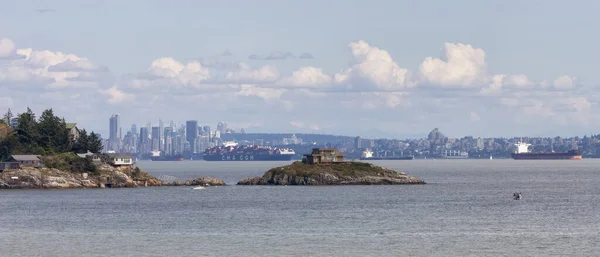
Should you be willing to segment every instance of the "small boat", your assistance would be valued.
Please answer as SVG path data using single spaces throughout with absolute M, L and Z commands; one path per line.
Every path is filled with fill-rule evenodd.
M 520 192 L 515 192 L 513 195 L 514 200 L 521 200 L 522 196 Z

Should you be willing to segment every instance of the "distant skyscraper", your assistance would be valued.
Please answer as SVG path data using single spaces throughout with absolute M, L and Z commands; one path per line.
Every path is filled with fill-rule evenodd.
M 159 121 L 159 134 L 161 138 L 164 138 L 164 124 L 162 120 L 160 118 Z
M 107 150 L 111 150 L 120 151 L 121 135 L 120 118 L 119 114 L 113 114 L 109 120 L 109 137 L 108 141 Z
M 110 119 L 109 122 L 110 123 L 109 128 L 109 139 L 112 141 L 116 141 L 118 137 L 119 139 L 120 137 L 119 133 L 120 127 L 120 119 L 119 114 L 113 114 Z
M 361 142 L 362 144 L 361 140 L 362 141 L 361 137 L 357 136 L 354 141 L 354 148 L 359 149 L 361 149 Z
M 224 122 L 219 122 L 217 126 L 217 131 L 220 131 L 221 134 L 225 134 L 227 129 L 227 124 Z
M 194 152 L 196 144 L 196 139 L 198 136 L 198 121 L 194 120 L 188 120 L 190 121 L 186 121 L 186 141 L 188 141 L 190 145 L 190 149 L 193 153 Z
M 149 146 L 149 132 L 147 127 L 142 127 L 140 128 L 139 143 L 139 152 L 142 153 L 146 153 L 150 151 Z
M 160 129 L 159 127 L 152 127 L 152 141 L 152 145 L 151 147 L 153 151 L 160 150 Z
M 131 131 L 133 135 L 137 135 L 137 128 L 136 124 L 132 124 L 131 129 Z

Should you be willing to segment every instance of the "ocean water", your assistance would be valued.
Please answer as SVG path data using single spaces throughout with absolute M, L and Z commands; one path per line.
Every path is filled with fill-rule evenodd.
M 0 190 L 0 256 L 596 256 L 600 251 L 600 231 L 600 160 L 585 160 L 579 161 L 450 160 L 377 161 L 373 163 L 406 172 L 424 179 L 427 185 L 377 186 L 285 187 L 261 186 L 251 187 L 234 185 L 239 179 L 261 175 L 267 169 L 288 162 L 213 162 L 195 161 L 173 162 L 139 162 L 139 166 L 154 175 L 181 180 L 204 176 L 219 177 L 232 186 L 194 190 L 188 187 L 121 189 L 44 190 Z M 512 193 L 519 190 L 524 198 L 518 201 L 512 200 Z

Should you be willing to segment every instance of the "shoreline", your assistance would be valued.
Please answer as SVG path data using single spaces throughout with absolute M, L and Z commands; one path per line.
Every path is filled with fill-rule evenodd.
M 62 170 L 46 168 L 26 168 L 6 170 L 0 173 L 0 190 L 23 189 L 21 190 L 34 189 L 50 190 L 57 189 L 91 189 L 122 188 L 156 187 L 177 186 L 202 186 L 206 187 L 219 186 L 224 186 L 228 185 L 218 178 L 203 177 L 182 181 L 165 182 L 149 174 L 131 166 L 114 167 L 106 164 L 98 165 L 98 171 L 89 173 L 83 172 L 62 171 Z

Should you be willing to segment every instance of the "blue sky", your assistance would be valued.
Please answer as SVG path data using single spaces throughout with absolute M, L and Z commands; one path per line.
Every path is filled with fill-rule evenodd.
M 246 127 L 248 131 L 308 132 L 352 135 L 405 137 L 425 134 L 436 126 L 450 136 L 584 135 L 597 132 L 597 68 L 600 20 L 595 12 L 600 6 L 597 1 L 336 1 L 73 1 L 0 1 L 0 37 L 5 39 L 0 46 L 0 86 L 11 90 L 1 98 L 0 107 L 22 111 L 28 105 L 37 110 L 52 106 L 60 115 L 106 135 L 110 114 L 119 111 L 124 126 L 172 119 L 181 122 L 191 118 L 213 126 L 223 119 L 235 128 Z M 268 55 L 275 51 L 312 54 L 313 59 L 251 60 L 248 55 Z M 49 68 L 69 60 L 71 65 Z M 28 92 L 33 91 L 41 96 L 34 100 Z M 228 49 L 233 56 L 217 56 Z M 41 14 L 38 9 L 54 9 Z M 306 111 L 318 107 L 321 111 Z M 98 67 L 110 70 L 100 72 Z

